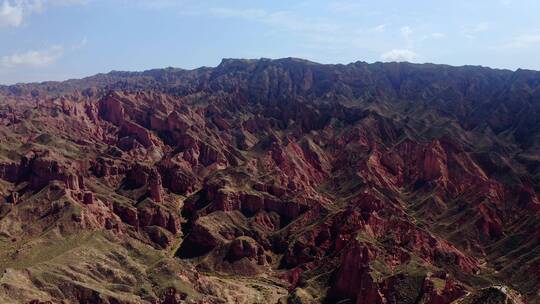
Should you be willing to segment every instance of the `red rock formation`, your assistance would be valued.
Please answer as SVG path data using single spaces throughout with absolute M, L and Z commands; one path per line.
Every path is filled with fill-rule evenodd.
M 383 297 L 380 293 L 378 286 L 373 280 L 370 274 L 370 263 L 374 258 L 374 253 L 367 247 L 354 247 L 347 251 L 342 261 L 341 266 L 336 275 L 332 289 L 329 293 L 331 298 L 350 298 L 355 299 L 355 303 L 360 304 L 375 303 L 383 303 Z
M 113 95 L 110 95 L 100 101 L 99 110 L 101 116 L 106 120 L 116 125 L 121 125 L 124 121 L 125 116 L 124 112 L 124 108 L 121 102 L 117 96 Z
M 161 177 L 157 171 L 158 170 L 153 170 L 150 175 L 149 178 L 150 197 L 157 203 L 162 202 L 163 198 Z
M 9 202 L 15 205 L 19 203 L 20 202 L 19 198 L 19 194 L 16 192 L 12 192 L 9 197 Z
M 257 257 L 260 255 L 264 255 L 264 251 L 253 239 L 244 237 L 242 238 L 238 238 L 232 241 L 230 245 L 229 244 L 229 249 L 226 257 L 230 262 L 234 262 L 244 258 L 254 259 L 263 264 L 264 264 L 265 260 L 259 260 Z
M 83 198 L 83 203 L 87 205 L 93 204 L 95 200 L 94 193 L 92 192 L 85 192 Z
M 52 228 L 57 235 L 75 234 L 85 230 L 108 230 L 124 243 L 141 242 L 163 251 L 179 247 L 173 260 L 198 275 L 200 269 L 237 275 L 253 276 L 261 274 L 269 280 L 282 280 L 293 302 L 305 295 L 305 302 L 349 300 L 358 303 L 451 303 L 485 280 L 513 285 L 536 300 L 531 287 L 540 284 L 535 278 L 525 284 L 519 278 L 534 272 L 537 250 L 539 201 L 537 145 L 539 75 L 523 71 L 498 71 L 473 67 L 457 68 L 399 63 L 379 64 L 321 65 L 292 58 L 280 60 L 239 61 L 226 59 L 220 66 L 189 71 L 172 69 L 133 73 L 116 73 L 62 83 L 35 84 L 0 87 L 0 201 L 14 203 L 0 207 L 1 235 L 21 237 L 27 244 L 41 243 L 39 231 Z M 183 300 L 184 294 L 172 289 L 163 293 L 162 302 L 175 303 Z M 192 287 L 202 296 L 217 289 L 208 281 Z M 75 299 L 90 301 L 87 288 L 73 292 Z M 162 286 L 142 296 L 151 298 Z M 39 229 L 25 223 L 29 221 L 39 222 Z

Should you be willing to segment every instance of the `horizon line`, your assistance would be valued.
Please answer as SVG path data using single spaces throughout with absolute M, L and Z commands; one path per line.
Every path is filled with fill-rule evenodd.
M 30 82 L 20 82 L 9 84 L 0 83 L 0 87 L 9 87 L 29 85 L 37 85 L 53 83 L 62 83 L 72 81 L 83 80 L 102 75 L 107 75 L 115 73 L 131 73 L 135 74 L 161 70 L 173 69 L 187 71 L 193 71 L 201 69 L 216 69 L 227 61 L 250 61 L 254 62 L 269 61 L 298 60 L 317 65 L 336 66 L 345 66 L 353 64 L 363 63 L 368 65 L 383 64 L 397 64 L 422 65 L 443 66 L 453 68 L 479 68 L 497 71 L 503 71 L 515 73 L 519 71 L 540 72 L 539 70 L 524 68 L 511 69 L 509 68 L 501 68 L 489 66 L 469 64 L 459 65 L 455 65 L 443 63 L 425 62 L 421 63 L 417 62 L 403 61 L 380 61 L 370 62 L 359 60 L 347 63 L 322 63 L 298 57 L 292 57 L 270 58 L 266 57 L 252 58 L 243 58 L 223 57 L 217 66 L 207 66 L 205 65 L 193 68 L 186 68 L 169 66 L 153 68 L 142 70 L 111 70 L 107 72 L 101 72 L 78 78 L 69 78 L 61 80 L 49 80 Z

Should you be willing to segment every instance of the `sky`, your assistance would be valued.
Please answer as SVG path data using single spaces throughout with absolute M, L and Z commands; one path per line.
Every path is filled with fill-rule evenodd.
M 520 68 L 540 70 L 540 0 L 456 0 L 450 1 L 428 0 L 339 0 L 323 1 L 259 0 L 0 0 L 0 84 L 78 78 L 113 70 L 138 71 L 172 66 L 189 69 L 205 66 L 217 66 L 223 58 L 271 58 L 298 57 L 322 63 L 337 63 L 389 61 L 429 62 L 456 65 L 480 65 L 514 70 Z

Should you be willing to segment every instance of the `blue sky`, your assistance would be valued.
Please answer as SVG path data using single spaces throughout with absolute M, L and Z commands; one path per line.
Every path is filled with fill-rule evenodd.
M 470 64 L 512 69 L 523 68 L 540 70 L 540 0 L 456 0 L 452 1 L 418 0 L 401 1 L 381 0 L 288 1 L 207 0 L 0 0 L 0 84 L 76 78 L 113 70 L 140 70 L 170 66 L 188 68 L 218 65 L 222 58 L 299 57 L 323 63 L 347 63 L 357 61 L 401 61 L 442 63 L 456 65 Z

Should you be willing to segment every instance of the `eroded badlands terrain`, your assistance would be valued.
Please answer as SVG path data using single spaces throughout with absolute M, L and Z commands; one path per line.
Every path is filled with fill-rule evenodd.
M 540 73 L 409 63 L 326 65 L 290 58 L 277 60 L 225 60 L 216 68 L 153 70 L 139 73 L 113 72 L 77 80 L 0 87 L 0 303 L 413 303 L 540 303 Z

